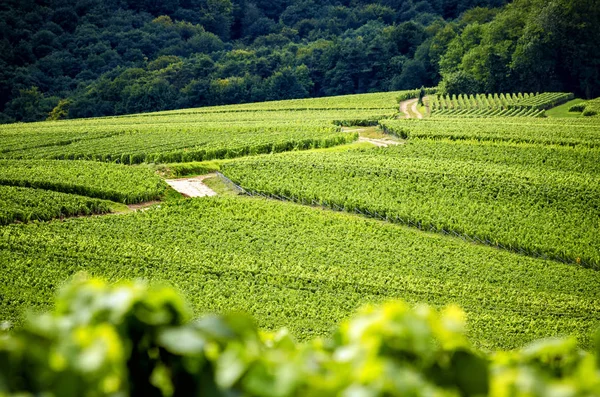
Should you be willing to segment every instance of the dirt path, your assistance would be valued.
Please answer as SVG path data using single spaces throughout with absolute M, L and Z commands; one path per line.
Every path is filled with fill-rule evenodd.
M 412 100 L 408 100 L 400 102 L 400 112 L 404 114 L 404 118 L 410 118 L 409 108 L 413 100 L 411 99 Z
M 131 204 L 127 205 L 128 208 L 133 211 L 143 210 L 155 205 L 160 204 L 160 201 L 148 201 L 150 202 L 146 202 L 135 204 Z
M 209 177 L 214 176 L 214 174 L 209 174 L 192 178 L 176 179 L 165 180 L 171 187 L 183 195 L 187 197 L 196 197 L 215 196 L 218 194 L 203 183 L 203 180 Z
M 411 109 L 412 113 L 417 117 L 415 118 L 422 119 L 423 117 L 423 116 L 418 110 L 418 100 L 415 100 L 415 101 L 411 103 Z
M 372 144 L 378 147 L 387 147 L 391 145 L 399 145 L 403 143 L 395 140 L 383 139 L 375 139 L 363 137 L 359 137 L 358 142 L 367 142 Z
M 418 111 L 418 99 L 415 98 L 400 102 L 400 112 L 404 113 L 404 118 L 408 119 L 415 118 L 422 119 L 423 115 Z
M 359 138 L 356 142 L 366 142 L 378 147 L 385 147 L 404 144 L 404 141 L 399 140 L 395 137 L 385 134 L 380 128 L 376 126 L 366 127 L 361 128 L 351 127 L 343 127 L 342 131 L 346 132 L 350 132 L 350 131 L 359 133 Z

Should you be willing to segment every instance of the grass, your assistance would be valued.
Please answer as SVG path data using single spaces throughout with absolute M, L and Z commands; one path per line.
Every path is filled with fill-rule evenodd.
M 184 198 L 184 196 L 183 195 L 172 188 L 168 188 L 165 192 L 165 193 L 161 199 L 161 201 L 167 202 L 171 202 L 180 200 Z
M 409 118 L 417 118 L 416 113 L 415 115 L 412 111 L 412 109 L 410 105 L 407 109 Z
M 378 126 L 375 126 L 371 127 L 365 127 L 361 129 L 358 129 L 360 137 L 361 137 L 372 139 L 380 139 L 389 137 L 389 135 L 386 135 Z
M 563 104 L 550 109 L 545 112 L 546 116 L 551 117 L 560 117 L 577 118 L 582 117 L 581 112 L 569 112 L 569 108 L 574 105 L 586 101 L 580 98 L 576 98 Z
M 206 185 L 214 191 L 220 196 L 237 196 L 239 193 L 229 185 L 220 177 L 215 175 L 216 176 L 209 177 L 203 180 L 204 184 Z
M 131 212 L 131 210 L 127 205 L 120 203 L 114 202 L 110 202 L 110 207 L 111 213 L 115 213 L 120 214 Z

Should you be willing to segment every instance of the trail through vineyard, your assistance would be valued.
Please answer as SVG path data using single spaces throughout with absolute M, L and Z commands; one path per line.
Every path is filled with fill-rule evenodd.
M 378 147 L 387 147 L 391 145 L 399 145 L 402 143 L 397 141 L 386 139 L 375 139 L 363 137 L 359 137 L 358 142 L 367 142 L 372 144 Z
M 415 101 L 411 103 L 411 106 L 412 114 L 417 117 L 415 118 L 422 119 L 423 117 L 423 116 L 418 110 L 418 101 Z
M 344 132 L 359 132 L 359 137 L 358 142 L 366 142 L 371 144 L 377 147 L 385 147 L 403 144 L 404 143 L 391 136 L 383 133 L 379 127 L 375 126 L 373 127 L 358 128 L 354 127 L 343 127 L 342 130 Z
M 410 99 L 405 101 L 400 102 L 399 107 L 400 105 L 400 111 L 406 119 L 415 118 L 422 119 L 423 115 L 418 111 L 418 99 Z
M 176 179 L 165 180 L 172 188 L 185 196 L 193 198 L 194 197 L 198 197 L 215 196 L 218 194 L 210 188 L 204 184 L 203 180 L 210 177 L 214 176 L 214 174 L 208 174 L 192 178 Z

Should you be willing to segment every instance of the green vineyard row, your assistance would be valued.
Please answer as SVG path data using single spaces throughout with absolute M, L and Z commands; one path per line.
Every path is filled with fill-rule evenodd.
M 585 349 L 591 346 L 591 335 L 599 324 L 600 308 L 600 282 L 596 271 L 528 257 L 468 243 L 461 240 L 359 217 L 268 200 L 239 197 L 193 199 L 163 205 L 159 208 L 119 216 L 72 219 L 68 221 L 5 226 L 0 233 L 0 284 L 7 286 L 0 297 L 0 318 L 21 323 L 23 308 L 46 309 L 50 307 L 55 289 L 75 273 L 82 271 L 110 280 L 141 279 L 172 285 L 184 293 L 196 313 L 242 311 L 252 314 L 262 330 L 274 330 L 285 326 L 301 340 L 329 334 L 339 322 L 365 303 L 378 303 L 399 297 L 411 303 L 421 302 L 441 307 L 451 303 L 459 304 L 467 312 L 467 333 L 477 346 L 488 349 L 517 347 L 540 337 L 574 335 Z
M 356 151 L 340 153 L 303 153 L 243 159 L 224 164 L 221 169 L 224 174 L 247 191 L 273 196 L 281 196 L 297 202 L 321 205 L 350 212 L 358 212 L 429 230 L 461 235 L 496 246 L 535 256 L 542 256 L 595 268 L 600 268 L 600 248 L 597 243 L 600 226 L 597 221 L 600 217 L 600 174 L 596 173 L 599 151 L 521 146 L 484 145 L 476 143 L 458 145 L 450 142 L 411 141 L 402 147 L 381 149 L 377 151 Z M 580 173 L 569 169 L 572 164 L 582 164 Z M 513 157 L 522 157 L 521 164 L 510 162 Z
M 573 94 L 567 93 L 553 93 L 531 94 L 527 93 L 507 94 L 503 94 L 451 95 L 442 96 L 438 95 L 432 95 L 427 98 L 426 103 L 429 106 L 432 116 L 441 117 L 544 117 L 544 110 L 551 108 L 567 101 L 573 98 Z
M 160 198 L 164 193 L 167 186 L 163 180 L 155 174 L 151 169 L 143 167 L 127 167 L 122 165 L 83 161 L 67 162 L 55 160 L 0 160 L 0 185 L 28 187 L 48 190 L 108 200 L 128 204 L 143 202 Z
M 0 186 L 0 225 L 5 225 L 17 222 L 46 221 L 57 218 L 67 217 L 81 215 L 103 214 L 111 211 L 111 203 L 101 200 L 75 195 L 37 189 L 7 186 Z
M 420 120 L 381 120 L 380 125 L 386 132 L 403 138 L 416 138 L 489 141 L 515 143 L 524 143 L 550 145 L 583 146 L 591 148 L 600 148 L 600 124 L 592 119 L 556 119 L 506 118 L 472 119 L 458 118 L 439 119 L 431 118 Z
M 326 147 L 350 142 L 356 139 L 356 134 L 341 132 L 340 126 L 361 125 L 376 125 L 379 120 L 393 118 L 398 112 L 397 97 L 418 96 L 418 91 L 396 92 L 286 101 L 162 112 L 116 117 L 5 125 L 0 126 L 0 158 L 11 159 L 34 159 L 89 160 L 121 163 L 125 164 L 200 161 L 276 152 Z
M 196 108 L 158 112 L 151 113 L 150 116 L 159 115 L 168 115 L 198 113 L 208 114 L 211 113 L 223 113 L 275 111 L 303 111 L 307 110 L 316 111 L 329 111 L 333 110 L 338 111 L 348 110 L 355 111 L 375 110 L 391 112 L 398 110 L 397 102 L 404 100 L 418 97 L 420 90 L 409 90 L 403 91 L 348 95 L 328 97 L 299 99 L 232 105 Z M 436 89 L 428 88 L 425 93 L 434 93 Z
M 46 145 L 43 135 L 15 134 L 14 141 L 20 137 L 27 142 L 31 136 L 31 146 L 4 152 L 0 157 L 15 159 L 32 159 L 89 160 L 135 164 L 146 162 L 169 162 L 196 161 L 244 156 L 250 154 L 256 154 L 330 146 L 350 142 L 356 139 L 356 134 L 340 132 L 340 127 L 329 124 L 307 123 L 303 125 L 292 121 L 283 123 L 269 122 L 252 123 L 241 121 L 236 123 L 227 121 L 225 117 L 223 123 L 198 125 L 167 123 L 156 125 L 117 126 L 111 131 L 109 136 L 98 137 L 93 135 L 87 140 L 85 135 L 69 142 Z M 101 134 L 108 134 L 109 128 L 102 128 Z M 71 133 L 77 136 L 77 130 L 73 129 Z M 60 139 L 66 139 L 59 131 Z

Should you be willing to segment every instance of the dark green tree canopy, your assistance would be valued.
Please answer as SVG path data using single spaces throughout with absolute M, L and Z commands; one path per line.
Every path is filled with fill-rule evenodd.
M 447 92 L 549 90 L 572 91 L 587 97 L 600 95 L 599 2 L 584 0 L 516 0 L 506 6 L 507 0 L 273 0 L 97 0 L 5 0 L 0 5 L 0 121 L 25 121 L 46 119 L 61 99 L 69 102 L 51 117 L 84 117 L 251 101 L 382 91 L 435 85 L 442 81 Z

